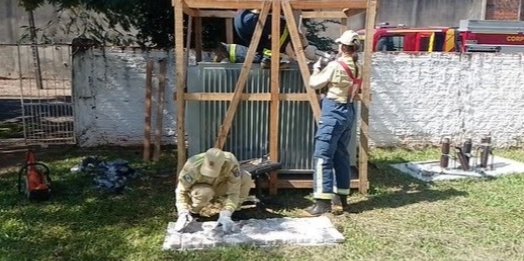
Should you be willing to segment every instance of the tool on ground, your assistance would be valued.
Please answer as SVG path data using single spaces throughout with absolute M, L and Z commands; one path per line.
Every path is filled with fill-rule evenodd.
M 32 200 L 43 201 L 49 200 L 51 195 L 51 180 L 49 175 L 50 171 L 49 167 L 43 163 L 37 162 L 32 150 L 28 150 L 26 154 L 26 161 L 22 168 L 21 168 L 19 172 L 18 185 L 18 189 L 19 193 L 24 193 L 28 199 Z M 25 188 L 23 185 L 24 181 L 21 179 L 25 179 Z
M 244 160 L 239 162 L 241 169 L 248 171 L 251 175 L 255 182 L 255 193 L 256 199 L 254 203 L 256 204 L 257 208 L 262 209 L 265 207 L 264 196 L 262 190 L 262 185 L 265 180 L 270 181 L 270 172 L 277 171 L 282 168 L 282 163 L 278 162 L 271 161 L 267 155 L 261 156 L 263 157 Z

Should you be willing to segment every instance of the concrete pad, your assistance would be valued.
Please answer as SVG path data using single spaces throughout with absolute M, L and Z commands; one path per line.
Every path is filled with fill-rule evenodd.
M 447 180 L 451 180 L 467 178 L 491 178 L 509 174 L 524 173 L 524 163 L 519 162 L 496 156 L 493 157 L 493 163 L 490 156 L 487 169 L 482 168 L 476 163 L 480 161 L 476 157 L 471 158 L 471 168 L 467 171 L 462 170 L 458 160 L 450 159 L 449 164 L 447 169 L 442 169 L 439 164 L 439 160 L 391 164 L 390 166 L 425 182 L 429 182 Z M 493 164 L 493 169 L 490 168 L 491 164 Z
M 221 246 L 244 245 L 270 246 L 286 244 L 314 246 L 333 245 L 344 242 L 344 237 L 333 225 L 328 217 L 320 216 L 322 217 L 302 218 L 275 218 L 262 220 L 258 219 L 242 220 L 235 223 L 235 227 L 230 234 L 225 234 L 220 227 L 213 229 L 217 221 L 201 222 L 194 222 L 187 227 L 182 233 L 174 231 L 175 222 L 169 222 L 165 239 L 163 246 L 163 250 L 188 250 L 207 249 Z

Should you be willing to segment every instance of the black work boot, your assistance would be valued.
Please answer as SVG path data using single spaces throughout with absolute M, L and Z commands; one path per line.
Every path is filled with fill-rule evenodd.
M 347 211 L 349 210 L 349 206 L 347 201 L 347 197 L 349 196 L 346 195 L 338 195 L 340 199 L 341 204 L 343 211 Z
M 307 208 L 305 211 L 312 216 L 319 216 L 326 213 L 331 212 L 331 200 L 327 199 L 317 199 L 315 204 Z
M 333 207 L 333 213 L 336 215 L 340 215 L 349 210 L 349 207 L 347 201 L 347 195 L 344 195 L 336 194 L 332 201 Z

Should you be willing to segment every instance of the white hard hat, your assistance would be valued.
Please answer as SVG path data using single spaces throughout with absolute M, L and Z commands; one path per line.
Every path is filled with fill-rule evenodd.
M 347 30 L 337 39 L 334 41 L 339 44 L 350 45 L 357 45 L 358 43 L 358 33 L 352 30 Z

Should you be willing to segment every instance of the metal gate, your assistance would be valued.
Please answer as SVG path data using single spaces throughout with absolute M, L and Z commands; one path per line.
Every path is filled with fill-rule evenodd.
M 20 131 L 23 142 L 28 145 L 49 143 L 58 144 L 75 144 L 73 106 L 71 96 L 72 92 L 71 85 L 71 49 L 69 45 L 0 45 L 0 96 L 3 109 L 12 112 L 7 116 L 0 117 L 0 122 L 9 122 L 11 127 Z M 18 105 L 12 102 L 15 97 L 19 100 Z

